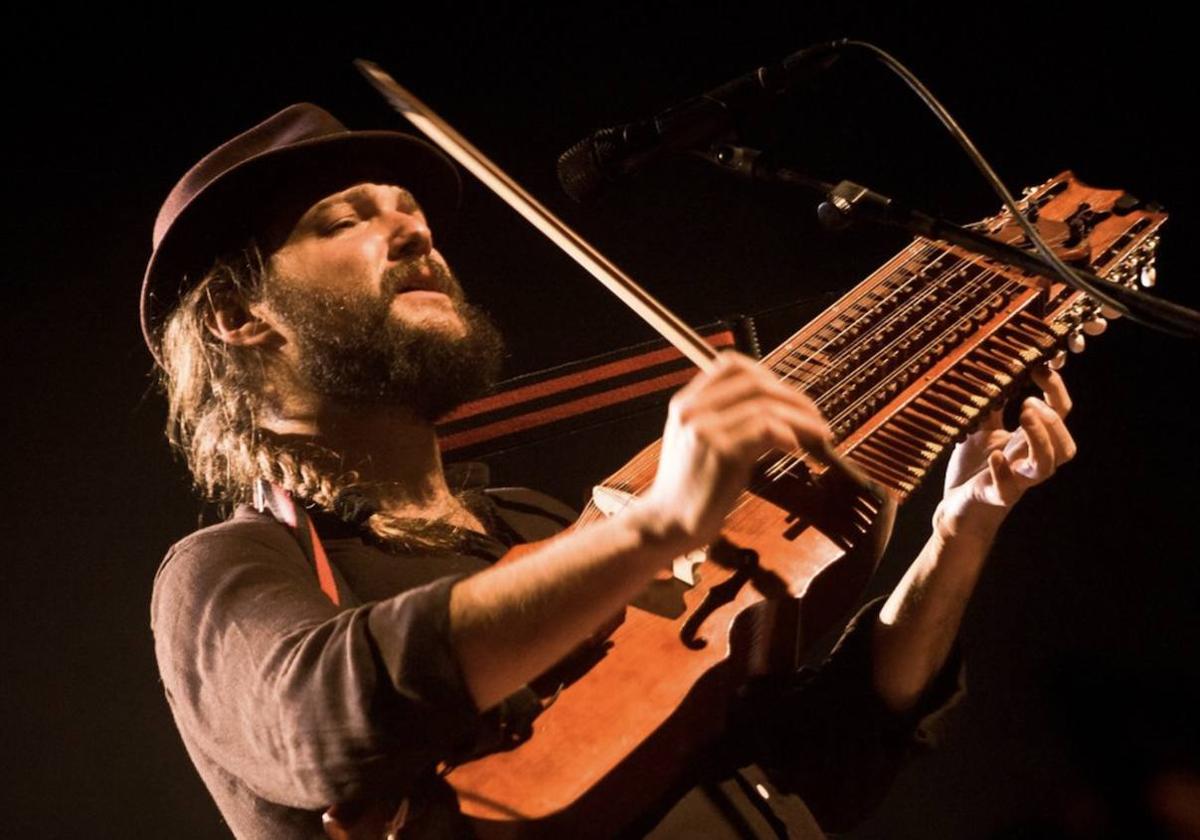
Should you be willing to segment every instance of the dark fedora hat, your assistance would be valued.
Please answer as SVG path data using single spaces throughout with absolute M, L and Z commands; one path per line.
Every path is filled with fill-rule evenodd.
M 160 363 L 161 329 L 179 299 L 205 275 L 217 258 L 240 250 L 253 241 L 268 254 L 279 246 L 294 223 L 317 200 L 359 182 L 400 184 L 415 195 L 436 231 L 457 211 L 462 182 L 451 160 L 432 145 L 412 135 L 391 131 L 350 131 L 332 115 L 313 104 L 294 104 L 213 150 L 188 171 L 173 188 L 158 213 L 153 234 L 153 251 L 144 277 L 140 305 L 142 330 L 148 347 Z

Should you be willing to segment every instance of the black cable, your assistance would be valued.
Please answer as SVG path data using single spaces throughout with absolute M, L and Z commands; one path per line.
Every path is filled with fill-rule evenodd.
M 1140 292 L 1129 300 L 1135 301 L 1141 312 L 1134 312 L 1127 303 L 1067 266 L 1053 251 L 1019 210 L 1012 195 L 969 138 L 949 113 L 925 86 L 899 61 L 881 48 L 867 42 L 845 39 L 832 43 L 841 48 L 856 48 L 867 52 L 902 78 L 905 82 L 934 113 L 951 134 L 1002 201 L 1038 252 L 1068 286 L 1085 293 L 1136 322 L 1153 329 L 1182 337 L 1200 338 L 1200 312 Z

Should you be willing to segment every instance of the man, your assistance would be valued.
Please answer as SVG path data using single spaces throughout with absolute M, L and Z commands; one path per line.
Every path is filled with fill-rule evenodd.
M 664 564 L 714 539 L 761 455 L 773 449 L 826 449 L 830 431 L 812 402 L 748 360 L 731 355 L 672 399 L 657 476 L 638 504 L 604 521 L 570 531 L 513 564 L 491 565 L 513 543 L 547 537 L 561 529 L 569 512 L 539 494 L 486 494 L 466 481 L 450 482 L 442 466 L 432 422 L 489 385 L 500 357 L 496 331 L 466 300 L 432 236 L 457 198 L 457 173 L 439 152 L 416 138 L 391 132 L 350 132 L 316 106 L 297 104 L 228 142 L 193 167 L 173 190 L 159 215 L 142 297 L 143 333 L 162 370 L 169 406 L 168 432 L 207 498 L 238 508 L 228 522 L 195 533 L 172 548 L 156 578 L 152 618 L 165 690 L 188 750 L 234 833 L 241 837 L 322 836 L 320 814 L 328 805 L 403 798 L 412 836 L 459 836 L 467 830 L 436 765 L 465 758 L 506 737 L 500 709 L 637 595 Z M 777 811 L 729 785 L 732 768 L 758 760 L 769 773 L 750 777 L 768 799 L 780 788 L 802 792 L 824 820 L 843 821 L 875 800 L 923 716 L 953 693 L 952 640 L 992 537 L 1017 498 L 1075 454 L 1062 420 L 1070 401 L 1057 374 L 1037 373 L 1047 399 L 1026 401 L 1017 432 L 1002 430 L 995 416 L 955 454 L 930 541 L 887 601 L 864 609 L 825 670 L 813 680 L 791 679 L 748 699 L 713 767 L 680 807 L 643 816 L 636 829 L 667 837 L 694 830 L 783 831 Z M 256 487 L 277 499 L 286 492 L 303 504 L 275 515 L 249 506 Z M 794 822 L 809 819 L 788 797 L 774 796 Z

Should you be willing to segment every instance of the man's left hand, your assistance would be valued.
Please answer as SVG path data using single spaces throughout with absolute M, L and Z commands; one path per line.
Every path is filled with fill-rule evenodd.
M 1061 376 L 1045 366 L 1033 369 L 1032 378 L 1043 390 L 1043 398 L 1030 397 L 1023 403 L 1019 428 L 1010 432 L 1002 427 L 1002 409 L 996 410 L 983 421 L 978 429 L 956 447 L 947 470 L 944 497 L 935 519 L 935 526 L 944 533 L 957 533 L 961 528 L 974 522 L 998 522 L 1029 488 L 1041 483 L 1076 454 L 1076 445 L 1063 421 L 1071 407 L 1071 400 Z

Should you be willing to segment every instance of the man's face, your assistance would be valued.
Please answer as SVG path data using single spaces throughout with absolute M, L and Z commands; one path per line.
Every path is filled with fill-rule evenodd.
M 485 315 L 465 301 L 461 287 L 432 241 L 432 234 L 415 199 L 400 187 L 361 183 L 317 202 L 300 218 L 283 245 L 271 257 L 261 305 L 285 340 L 284 352 L 316 392 L 348 403 L 404 405 L 429 422 L 490 387 L 498 371 L 502 350 L 498 332 Z

